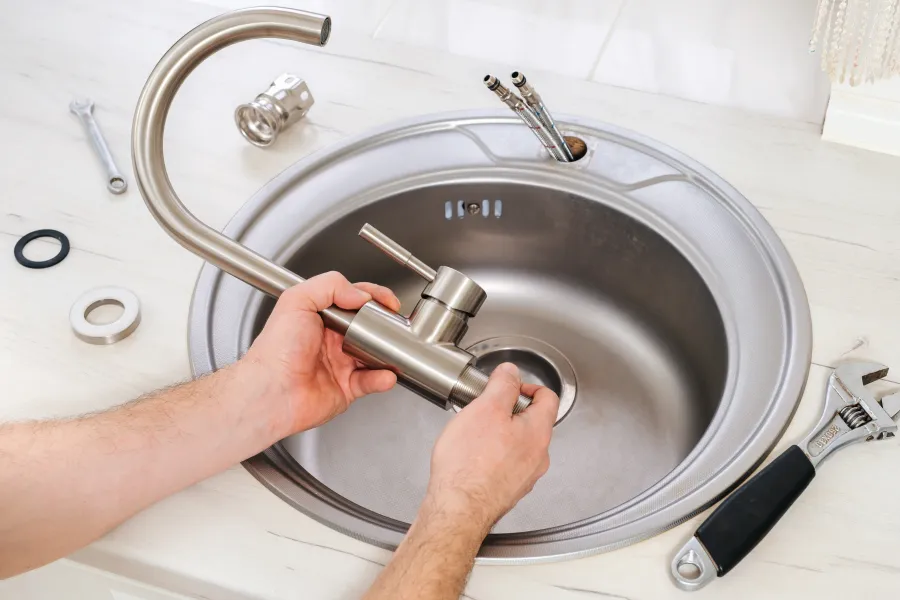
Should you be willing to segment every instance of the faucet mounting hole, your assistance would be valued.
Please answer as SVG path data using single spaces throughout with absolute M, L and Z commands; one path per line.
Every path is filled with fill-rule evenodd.
M 584 157 L 587 153 L 587 143 L 582 139 L 575 136 L 564 136 L 565 143 L 569 148 L 573 156 L 573 161 L 577 161 Z

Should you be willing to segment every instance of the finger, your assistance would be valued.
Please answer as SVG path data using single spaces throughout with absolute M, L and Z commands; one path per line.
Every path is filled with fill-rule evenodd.
M 530 397 L 533 397 L 537 390 L 542 387 L 546 387 L 538 384 L 530 383 L 523 382 L 521 390 L 521 393 Z
M 401 303 L 393 291 L 386 287 L 367 282 L 359 282 L 353 285 L 369 294 L 376 301 L 396 312 L 400 310 Z
M 341 274 L 337 272 L 328 272 L 311 278 L 287 291 L 283 295 L 292 305 L 304 310 L 319 312 L 332 305 L 336 305 L 341 308 L 353 310 L 358 309 L 372 298 L 368 292 L 355 287 Z
M 505 411 L 511 415 L 522 385 L 518 368 L 513 363 L 502 363 L 495 368 L 490 377 L 484 392 L 473 402 L 489 402 Z
M 523 386 L 523 392 L 533 397 L 533 401 L 525 411 L 519 415 L 524 416 L 540 425 L 552 428 L 557 416 L 560 401 L 556 393 L 546 387 L 529 385 Z
M 386 370 L 374 370 L 363 369 L 354 371 L 350 376 L 349 381 L 350 391 L 356 399 L 369 394 L 385 392 L 393 388 L 397 380 L 396 376 L 393 372 Z
M 357 361 L 343 351 L 343 344 L 344 336 L 334 331 L 325 330 L 325 349 L 329 360 L 334 368 L 343 372 L 349 373 L 358 368 L 364 368 L 364 366 L 357 367 Z

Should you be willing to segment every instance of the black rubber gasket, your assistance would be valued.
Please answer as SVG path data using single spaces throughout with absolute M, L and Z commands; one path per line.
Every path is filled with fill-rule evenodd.
M 22 237 L 16 244 L 14 250 L 14 255 L 18 263 L 25 267 L 33 269 L 43 269 L 56 265 L 66 258 L 70 249 L 70 244 L 66 235 L 59 231 L 51 229 L 44 229 L 31 232 Z M 57 255 L 42 261 L 34 261 L 29 259 L 24 256 L 24 249 L 31 242 L 37 239 L 46 237 L 52 238 L 60 241 L 60 249 Z

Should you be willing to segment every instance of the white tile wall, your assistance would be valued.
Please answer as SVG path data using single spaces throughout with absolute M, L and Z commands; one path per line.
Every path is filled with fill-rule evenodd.
M 531 67 L 555 71 L 583 79 L 589 77 L 624 0 L 559 0 L 551 2 L 546 0 L 396 0 L 376 34 L 376 38 L 415 45 L 433 47 L 456 54 L 508 63 L 522 69 Z
M 329 15 L 337 25 L 333 32 L 334 36 L 347 29 L 363 33 L 372 34 L 382 21 L 394 0 L 279 0 L 275 1 L 253 0 L 204 0 L 206 4 L 229 10 L 253 6 L 270 5 L 304 10 Z
M 300 0 L 296 3 L 333 13 L 340 28 L 339 11 L 352 15 L 353 24 L 364 23 L 376 38 L 413 46 L 436 48 L 458 54 L 508 64 L 511 68 L 554 71 L 583 79 L 818 123 L 822 122 L 829 92 L 829 84 L 807 46 L 817 0 L 394 0 L 345 0 L 336 3 L 325 0 Z M 361 17 L 347 7 L 357 3 Z
M 808 52 L 808 43 L 816 2 L 812 0 L 680 0 L 674 2 L 656 0 L 627 0 L 592 78 L 596 81 L 708 103 L 731 106 L 815 122 L 823 121 L 830 85 L 818 67 L 818 58 Z

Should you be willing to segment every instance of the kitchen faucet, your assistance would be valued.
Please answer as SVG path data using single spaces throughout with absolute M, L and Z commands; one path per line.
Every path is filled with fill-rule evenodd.
M 304 281 L 301 277 L 200 222 L 178 198 L 167 175 L 163 150 L 164 125 L 175 94 L 188 75 L 205 59 L 221 49 L 238 42 L 258 38 L 282 38 L 320 47 L 327 43 L 331 29 L 331 17 L 295 9 L 262 7 L 237 10 L 220 15 L 196 27 L 173 45 L 153 69 L 140 96 L 134 118 L 132 138 L 133 163 L 138 187 L 155 220 L 180 244 L 212 264 L 265 293 L 276 297 L 291 287 Z M 396 373 L 399 383 L 445 409 L 452 405 L 465 406 L 484 391 L 489 377 L 474 365 L 474 356 L 458 346 L 467 329 L 467 320 L 475 316 L 486 297 L 485 291 L 468 276 L 445 265 L 435 271 L 367 223 L 359 235 L 428 281 L 418 303 L 408 318 L 372 300 L 355 312 L 333 306 L 319 312 L 327 327 L 344 335 L 343 350 L 369 367 L 390 369 Z M 524 410 L 532 400 L 520 394 L 513 412 Z

